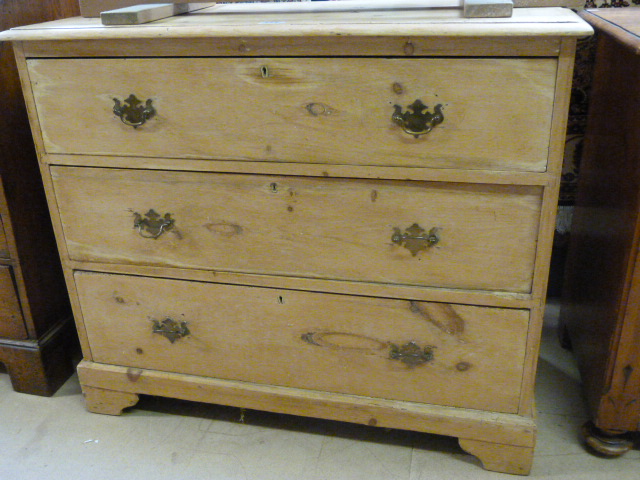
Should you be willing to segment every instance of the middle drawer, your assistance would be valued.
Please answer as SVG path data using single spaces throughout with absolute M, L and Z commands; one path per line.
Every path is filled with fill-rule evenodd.
M 541 187 L 330 178 L 106 169 L 56 166 L 51 169 L 69 257 L 78 261 L 179 267 L 318 278 L 471 289 L 530 292 L 541 204 Z

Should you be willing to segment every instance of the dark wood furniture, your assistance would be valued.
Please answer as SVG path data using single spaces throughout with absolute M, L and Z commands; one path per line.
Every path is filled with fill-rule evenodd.
M 65 285 L 48 212 L 19 78 L 11 45 L 7 43 L 0 43 L 0 306 L 0 363 L 4 365 L 17 392 L 51 396 L 73 371 L 72 357 L 77 339 L 73 326 Z M 35 1 L 10 0 L 0 2 L 0 30 L 22 25 L 76 15 L 78 11 L 77 0 L 39 0 Z
M 577 357 L 593 423 L 585 429 L 587 443 L 602 453 L 618 456 L 632 445 L 618 434 L 639 430 L 640 411 L 640 260 L 638 254 L 640 231 L 640 81 L 640 8 L 585 11 L 582 15 L 599 33 L 588 125 L 580 174 L 577 199 L 566 271 L 565 297 L 561 318 Z

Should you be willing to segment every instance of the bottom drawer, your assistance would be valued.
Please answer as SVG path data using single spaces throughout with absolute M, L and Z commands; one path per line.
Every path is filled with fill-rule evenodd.
M 93 361 L 142 368 L 333 392 L 512 413 L 517 413 L 524 365 L 525 347 L 529 316 L 529 311 L 365 297 L 107 274 L 76 272 L 75 278 Z

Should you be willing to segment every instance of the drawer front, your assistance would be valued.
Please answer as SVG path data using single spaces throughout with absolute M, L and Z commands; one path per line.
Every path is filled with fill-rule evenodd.
M 523 371 L 528 311 L 361 297 L 114 275 L 76 272 L 75 276 L 84 320 L 94 361 L 104 363 L 276 385 L 513 413 L 517 411 Z
M 307 277 L 458 288 L 530 292 L 541 203 L 541 187 L 534 187 L 300 177 L 106 169 L 74 167 L 51 167 L 55 190 L 69 254 L 72 260 L 207 269 Z
M 27 339 L 27 333 L 19 301 L 16 290 L 16 286 L 13 277 L 12 268 L 8 266 L 0 266 L 0 337 L 15 339 Z
M 424 166 L 430 167 L 541 171 L 546 169 L 556 71 L 556 59 L 489 59 L 247 58 L 161 58 L 153 59 L 29 59 L 29 71 L 47 153 L 57 153 L 202 158 L 342 164 Z M 148 100 L 155 113 L 137 128 L 124 124 L 113 112 L 116 98 L 122 108 L 133 106 L 124 102 L 133 93 L 143 111 Z M 414 108 L 420 114 L 436 115 L 436 105 L 442 105 L 443 121 L 429 133 L 416 137 L 408 132 L 425 131 L 433 121 L 408 108 L 418 99 L 429 109 Z M 391 121 L 397 104 L 406 123 L 401 126 Z M 130 124 L 142 122 L 144 115 L 136 119 L 124 115 Z

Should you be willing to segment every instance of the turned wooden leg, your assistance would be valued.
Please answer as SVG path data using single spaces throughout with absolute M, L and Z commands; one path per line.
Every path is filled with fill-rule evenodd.
M 633 446 L 633 442 L 624 436 L 624 433 L 610 433 L 602 430 L 595 426 L 593 422 L 589 421 L 582 426 L 582 433 L 586 443 L 591 449 L 600 454 L 611 457 L 621 456 L 630 450 Z
M 463 450 L 478 458 L 482 463 L 484 468 L 487 470 L 504 473 L 526 475 L 530 473 L 533 459 L 534 447 L 528 447 L 507 445 L 475 440 L 459 438 L 459 443 Z
M 133 393 L 109 390 L 81 385 L 85 399 L 87 410 L 94 413 L 113 415 L 120 415 L 125 408 L 132 407 L 138 402 L 139 398 L 137 394 Z

